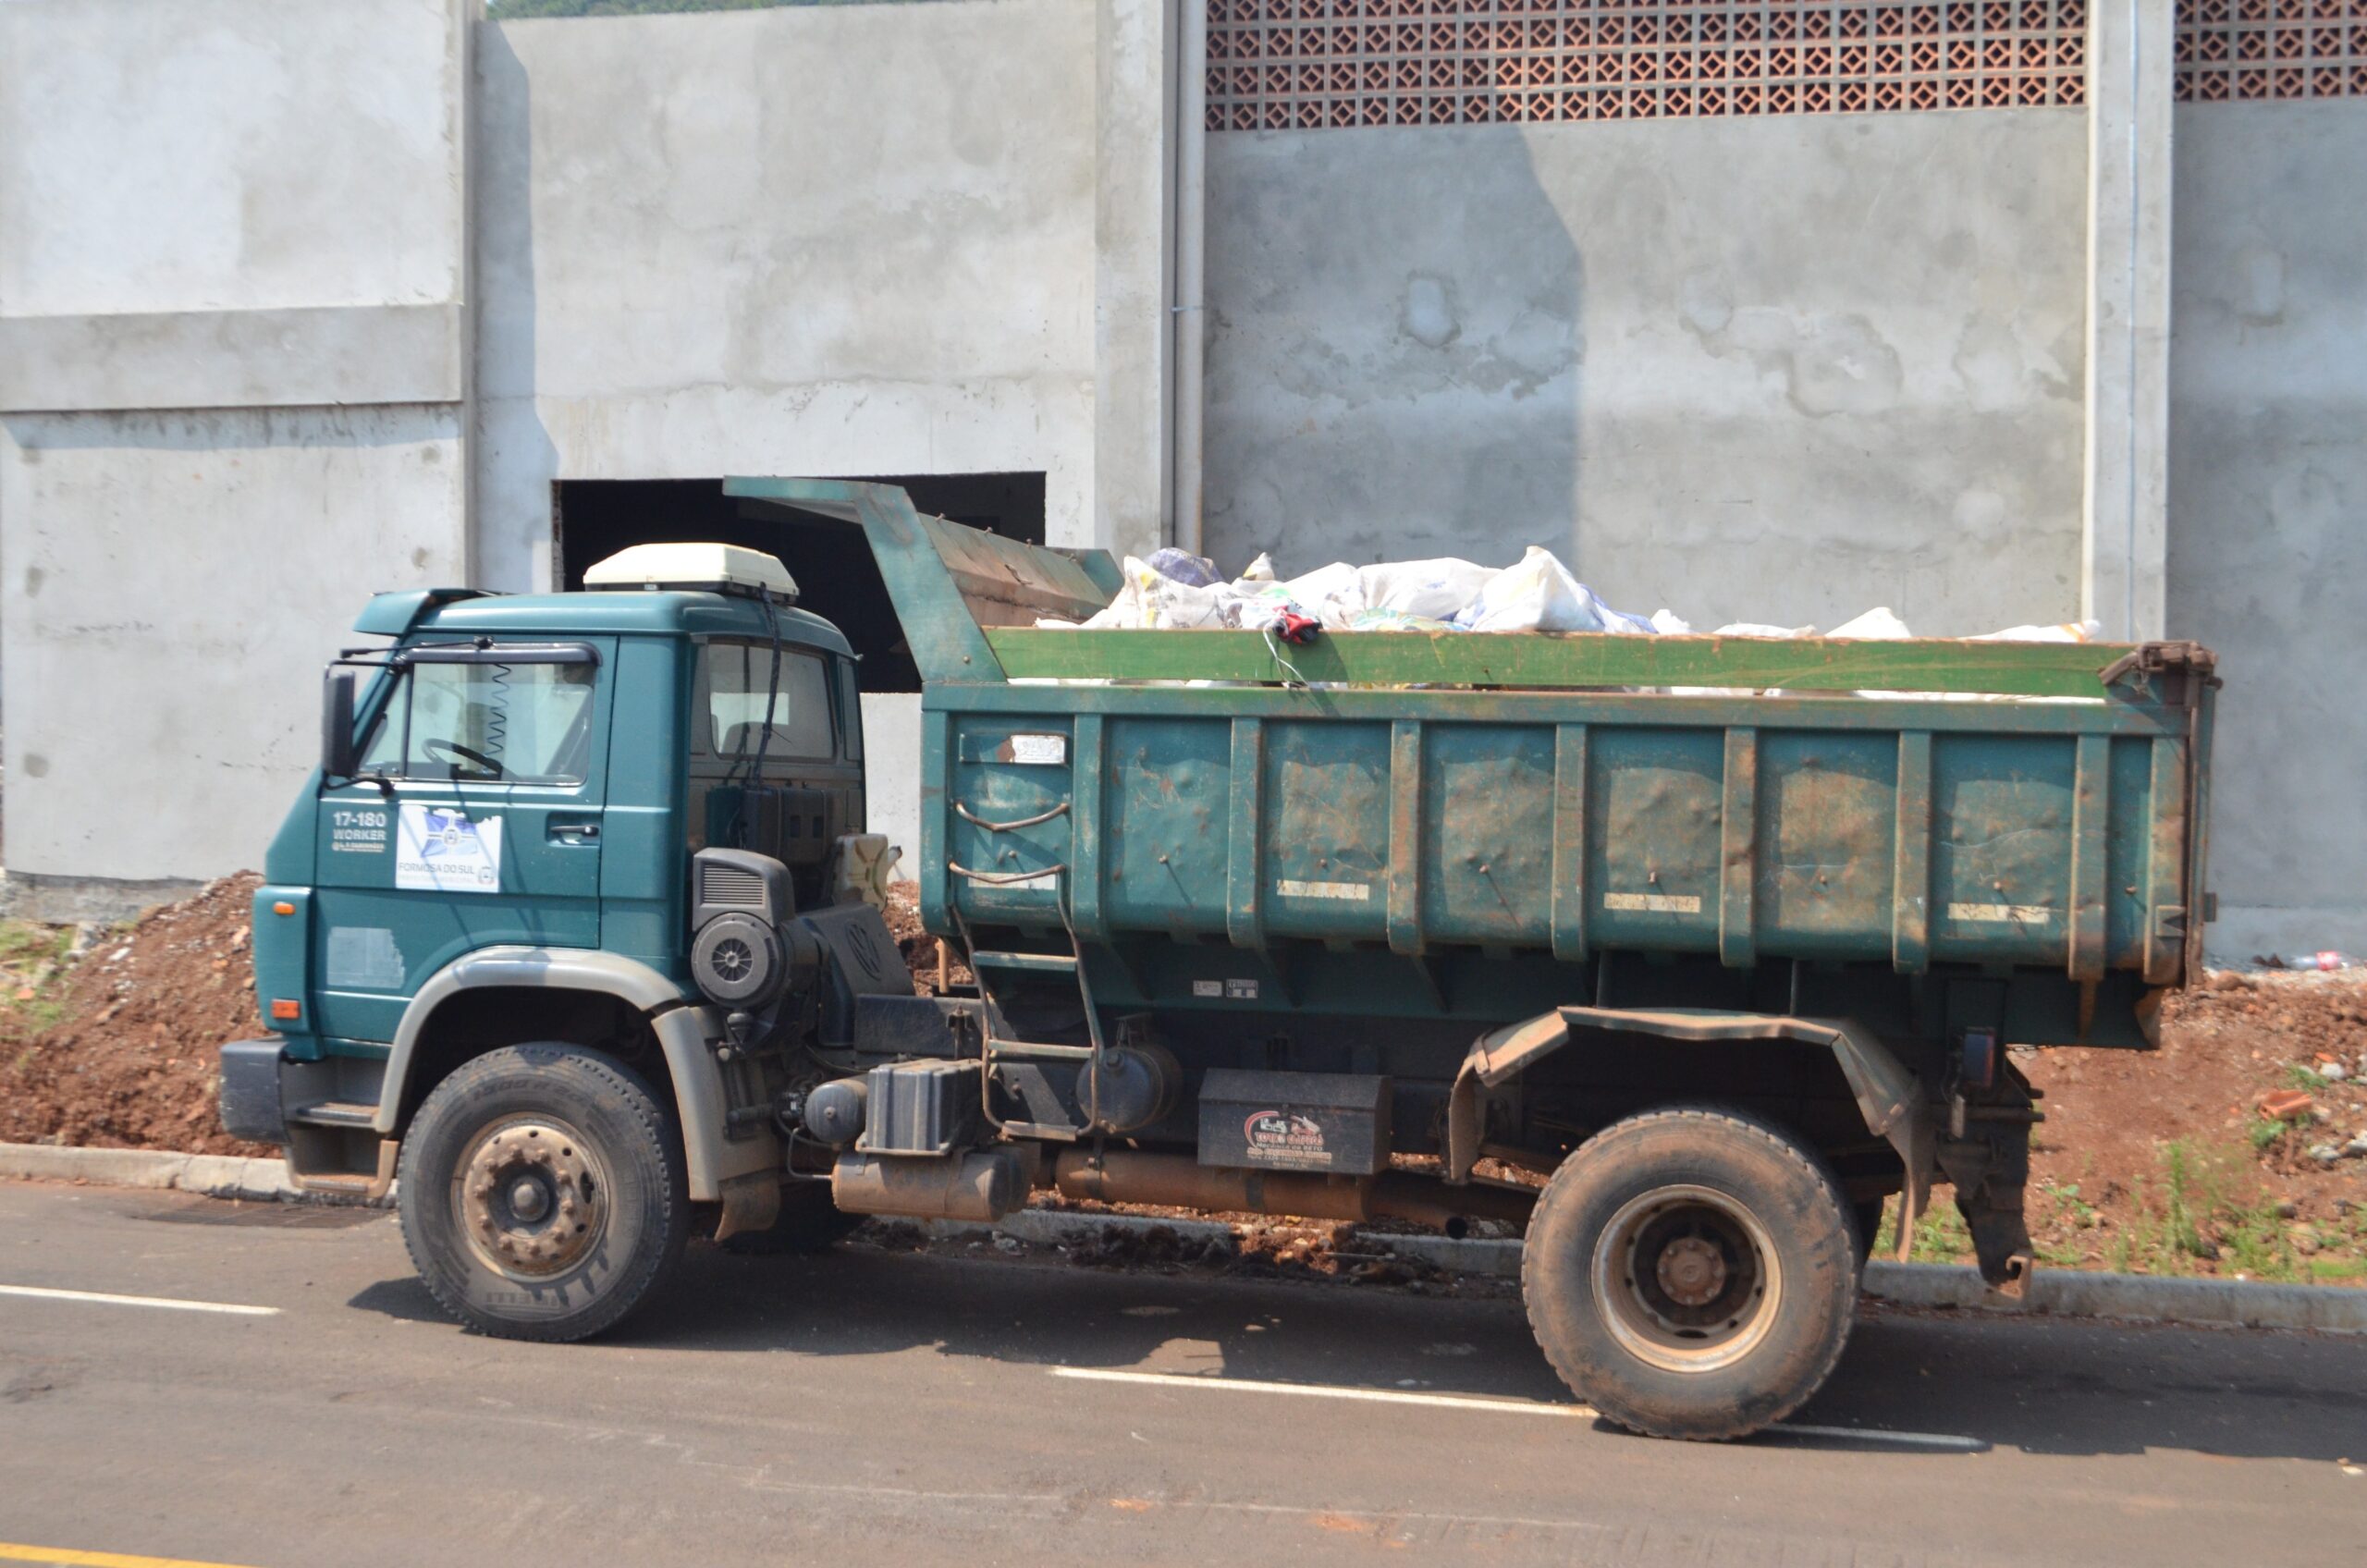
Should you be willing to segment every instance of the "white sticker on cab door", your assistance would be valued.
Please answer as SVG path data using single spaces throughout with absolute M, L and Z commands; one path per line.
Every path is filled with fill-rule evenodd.
M 502 818 L 497 815 L 472 817 L 456 808 L 406 801 L 399 808 L 395 882 L 397 889 L 491 894 L 501 887 Z

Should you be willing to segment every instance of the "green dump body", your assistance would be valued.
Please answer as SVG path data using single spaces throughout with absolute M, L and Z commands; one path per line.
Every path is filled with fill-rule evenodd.
M 1036 630 L 1039 614 L 1078 619 L 1107 602 L 1119 579 L 1106 557 L 1040 550 L 914 515 L 900 490 L 826 482 L 735 479 L 735 495 L 844 517 L 865 527 L 926 682 L 919 879 L 925 922 L 939 933 L 1074 934 L 1103 1007 L 1505 1022 L 1566 1004 L 1741 1006 L 1851 1012 L 1890 1034 L 1941 1038 L 1952 1023 L 1989 1015 L 2017 1043 L 2144 1045 L 2159 988 L 2179 985 L 2201 962 L 2212 656 L 2195 646 L 1355 632 L 1286 648 L 1257 632 Z M 1780 691 L 1781 694 L 1668 695 L 1671 685 Z

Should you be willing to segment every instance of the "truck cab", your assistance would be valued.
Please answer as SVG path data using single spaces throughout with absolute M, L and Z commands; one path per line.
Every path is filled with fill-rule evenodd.
M 862 728 L 854 655 L 830 623 L 794 607 L 795 583 L 775 559 L 726 545 L 641 546 L 592 570 L 585 593 L 511 596 L 448 589 L 378 594 L 354 624 L 385 645 L 344 649 L 325 675 L 323 760 L 269 848 L 253 920 L 260 1004 L 276 1039 L 230 1047 L 225 1056 L 224 1118 L 238 1131 L 286 1144 L 294 1178 L 307 1188 L 382 1195 L 393 1182 L 400 1136 L 427 1094 L 455 1067 L 493 1048 L 532 1041 L 599 1052 L 700 1116 L 712 1135 L 681 1139 L 683 1192 L 691 1203 L 718 1203 L 734 1177 L 781 1165 L 778 1134 L 754 1118 L 730 1123 L 733 1103 L 755 1103 L 763 1085 L 734 1082 L 725 1020 L 692 978 L 692 863 L 711 848 L 777 864 L 779 902 L 834 926 L 864 926 L 864 952 L 880 961 L 852 983 L 911 989 L 869 896 L 888 858 L 866 828 Z

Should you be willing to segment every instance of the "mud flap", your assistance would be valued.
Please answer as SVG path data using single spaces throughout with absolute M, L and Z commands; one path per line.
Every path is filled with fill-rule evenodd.
M 2024 1211 L 2031 1125 L 2038 1120 L 2026 1081 L 2009 1067 L 1996 1086 L 1978 1104 L 1962 1107 L 1935 1149 L 1938 1166 L 1954 1186 L 1957 1208 L 1966 1221 L 1983 1280 L 2008 1299 L 2021 1299 L 2033 1267 L 2032 1245 Z

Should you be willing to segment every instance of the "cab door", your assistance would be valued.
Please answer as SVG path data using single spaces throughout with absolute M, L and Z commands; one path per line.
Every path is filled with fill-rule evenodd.
M 499 944 L 597 949 L 601 939 L 599 876 L 615 639 L 437 641 L 431 637 L 398 652 L 375 708 L 362 718 L 361 776 L 324 789 L 317 823 L 313 1027 L 324 1035 L 363 1042 L 391 1042 L 407 1002 L 428 978 L 461 953 Z

